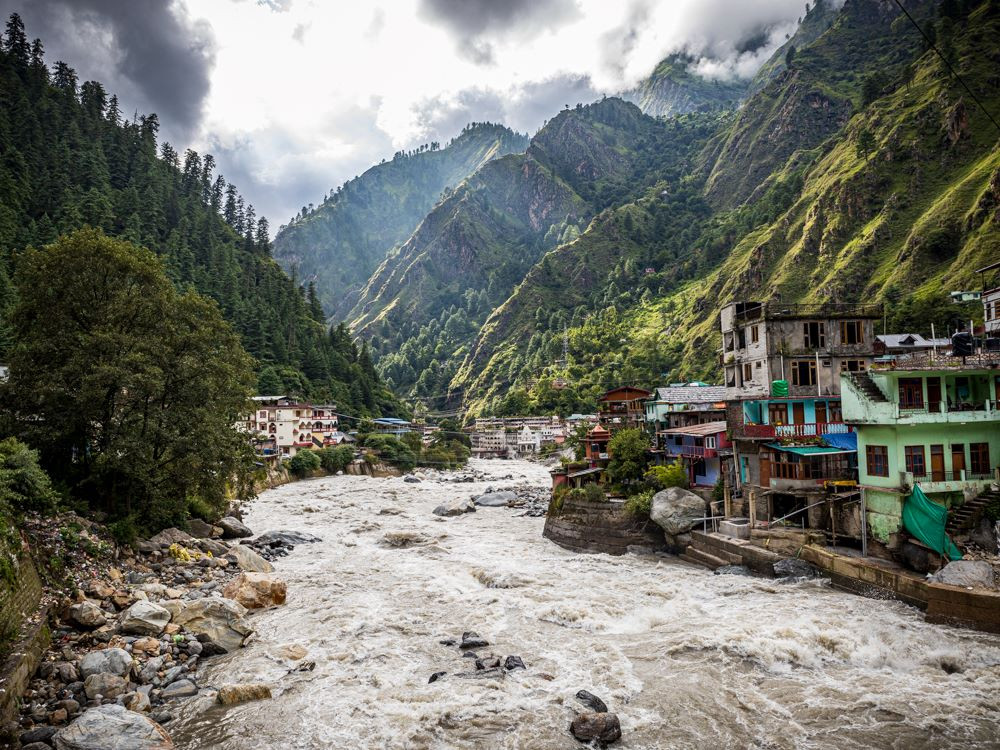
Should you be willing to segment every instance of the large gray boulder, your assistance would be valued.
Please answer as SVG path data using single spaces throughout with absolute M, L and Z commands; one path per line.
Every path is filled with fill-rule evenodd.
M 132 667 L 133 660 L 131 654 L 120 648 L 109 648 L 89 652 L 82 657 L 79 663 L 79 670 L 81 679 L 85 679 L 91 675 L 104 673 L 122 676 L 127 675 Z
M 240 570 L 249 572 L 270 573 L 274 571 L 274 566 L 248 546 L 241 544 L 236 544 L 228 551 L 227 556 L 235 561 Z
M 105 624 L 107 619 L 103 610 L 96 604 L 89 600 L 72 605 L 69 610 L 69 619 L 75 624 L 85 628 L 94 628 L 99 627 Z
M 158 724 L 142 714 L 131 711 L 116 703 L 89 709 L 71 724 L 57 732 L 53 738 L 55 750 L 173 750 L 174 746 L 166 732 Z
M 141 635 L 159 635 L 170 620 L 170 612 L 159 605 L 148 601 L 139 600 L 123 613 L 121 624 L 121 630 L 126 633 Z
M 84 691 L 88 699 L 93 700 L 98 696 L 108 699 L 113 699 L 127 692 L 127 682 L 123 677 L 116 675 L 107 673 L 91 674 L 84 682 Z
M 473 513 L 477 511 L 475 505 L 471 500 L 465 499 L 456 499 L 444 503 L 436 507 L 433 511 L 434 515 L 445 517 L 458 516 L 467 513 Z
M 226 516 L 218 521 L 217 525 L 223 529 L 223 538 L 244 538 L 253 536 L 253 532 L 239 520 L 231 516 Z
M 708 516 L 706 501 L 696 494 L 685 489 L 673 486 L 655 494 L 651 502 L 650 518 L 661 527 L 667 535 L 674 536 L 688 532 L 695 526 L 703 522 L 704 517 Z
M 241 647 L 245 638 L 254 632 L 245 619 L 248 610 L 237 602 L 230 599 L 214 597 L 192 600 L 168 600 L 162 603 L 171 613 L 174 622 L 194 634 L 203 636 L 216 645 L 230 652 Z
M 193 541 L 193 537 L 186 532 L 173 527 L 161 531 L 147 541 L 158 547 L 168 547 L 173 544 L 179 544 L 183 546 L 189 546 Z
M 486 507 L 504 507 L 517 499 L 516 493 L 512 491 L 497 491 L 484 493 L 475 499 L 475 505 Z
M 997 590 L 992 564 L 982 560 L 957 560 L 950 563 L 929 578 L 932 582 L 964 587 L 982 588 Z

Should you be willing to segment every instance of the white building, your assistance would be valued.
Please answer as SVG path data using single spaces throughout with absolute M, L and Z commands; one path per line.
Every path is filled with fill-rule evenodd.
M 264 456 L 279 456 L 283 458 L 294 456 L 297 451 L 304 448 L 319 448 L 338 445 L 348 437 L 338 430 L 339 424 L 334 405 L 316 405 L 300 402 L 285 396 L 258 396 L 253 398 L 255 409 L 241 424 L 242 428 L 253 436 L 258 452 Z

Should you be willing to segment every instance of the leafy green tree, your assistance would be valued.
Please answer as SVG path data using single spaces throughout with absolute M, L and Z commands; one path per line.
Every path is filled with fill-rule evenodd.
M 666 466 L 660 465 L 652 467 L 647 471 L 644 477 L 646 481 L 653 489 L 658 491 L 671 487 L 677 487 L 688 488 L 688 477 L 683 465 L 680 461 L 676 461 Z
M 354 455 L 354 450 L 348 445 L 338 445 L 340 446 L 323 448 L 317 452 L 323 469 L 332 474 L 346 469 L 349 464 L 353 461 Z
M 15 438 L 8 438 L 0 441 L 0 509 L 10 509 L 19 514 L 27 511 L 46 512 L 53 510 L 57 496 L 52 487 L 49 477 L 40 466 L 37 452 Z
M 859 158 L 863 158 L 868 161 L 872 152 L 876 149 L 877 145 L 874 134 L 867 128 L 862 128 L 858 133 L 856 145 L 856 153 Z
M 641 479 L 648 463 L 649 438 L 645 432 L 637 428 L 628 428 L 620 431 L 613 435 L 608 445 L 608 451 L 610 458 L 607 470 L 608 477 L 613 482 L 625 485 L 634 483 Z
M 298 450 L 288 463 L 289 471 L 295 476 L 301 479 L 309 476 L 321 467 L 322 463 L 322 457 L 313 451 L 308 449 Z
M 214 303 L 193 292 L 178 293 L 167 278 L 162 263 L 149 251 L 91 229 L 82 229 L 41 250 L 29 250 L 19 258 L 15 280 L 19 297 L 12 319 L 16 344 L 11 351 L 10 376 L 0 395 L 19 435 L 40 451 L 44 467 L 76 497 L 117 517 L 137 514 L 150 528 L 183 522 L 191 497 L 221 511 L 232 479 L 244 485 L 251 463 L 250 446 L 233 426 L 247 410 L 253 384 L 252 361 Z

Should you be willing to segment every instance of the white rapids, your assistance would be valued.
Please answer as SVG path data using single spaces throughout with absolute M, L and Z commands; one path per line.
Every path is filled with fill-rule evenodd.
M 334 477 L 290 484 L 264 493 L 248 507 L 247 523 L 257 532 L 291 528 L 319 535 L 323 542 L 300 545 L 275 565 L 288 584 L 288 604 L 252 616 L 257 638 L 241 651 L 210 661 L 199 678 L 203 686 L 261 680 L 271 685 L 275 698 L 230 708 L 183 706 L 168 727 L 179 749 L 460 748 L 550 749 L 580 747 L 567 731 L 573 715 L 584 709 L 573 697 L 582 688 L 601 696 L 622 722 L 621 748 L 898 748 L 899 750 L 1000 747 L 1000 637 L 925 623 L 920 612 L 895 601 L 876 601 L 838 592 L 823 582 L 780 583 L 770 580 L 713 574 L 669 557 L 584 555 L 567 552 L 542 537 L 543 518 L 522 517 L 515 509 L 491 508 L 445 520 L 430 512 L 443 501 L 524 482 L 548 485 L 546 469 L 526 462 L 472 461 L 490 480 L 482 483 L 451 483 L 445 473 L 415 485 L 398 478 Z M 480 654 L 520 655 L 528 667 L 497 679 L 458 676 L 474 669 L 473 660 L 438 642 L 461 634 L 472 629 L 491 642 Z M 299 672 L 281 648 L 292 644 L 306 648 L 315 669 Z M 429 685 L 429 676 L 440 670 L 449 674 Z

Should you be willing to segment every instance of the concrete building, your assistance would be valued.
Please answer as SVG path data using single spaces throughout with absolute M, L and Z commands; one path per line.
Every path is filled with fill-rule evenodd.
M 504 428 L 476 430 L 470 433 L 471 452 L 474 457 L 481 458 L 489 458 L 506 457 L 508 448 L 507 432 Z
M 731 444 L 727 436 L 727 426 L 725 420 L 720 420 L 687 426 L 669 428 L 657 433 L 661 440 L 659 449 L 667 462 L 680 460 L 687 471 L 689 484 L 699 487 L 714 487 L 718 480 L 722 475 L 724 459 L 731 454 Z
M 936 358 L 926 352 L 886 363 L 876 363 L 867 373 L 854 373 L 842 379 L 843 416 L 858 434 L 859 482 L 864 491 L 868 525 L 874 538 L 894 549 L 897 544 L 906 497 L 917 487 L 931 499 L 951 509 L 965 508 L 965 516 L 971 517 L 972 504 L 997 476 L 1000 452 L 1000 353 L 984 353 L 963 358 L 940 355 Z
M 1000 261 L 979 269 L 977 273 L 981 274 L 983 286 L 981 297 L 984 308 L 984 323 L 986 338 L 1000 338 Z
M 632 386 L 623 386 L 606 391 L 598 400 L 598 416 L 599 422 L 606 429 L 613 433 L 619 430 L 629 428 L 643 428 L 645 421 L 645 401 L 653 395 L 650 391 Z
M 340 444 L 343 440 L 335 405 L 314 405 L 284 396 L 258 396 L 253 398 L 255 410 L 240 423 L 242 429 L 252 435 L 258 453 L 263 457 L 291 458 L 299 450 L 305 448 L 320 448 Z
M 735 513 L 752 517 L 753 522 L 769 523 L 792 515 L 793 522 L 821 529 L 832 527 L 855 530 L 851 519 L 825 501 L 836 496 L 844 500 L 843 485 L 856 479 L 850 438 L 840 438 L 851 430 L 842 420 L 840 396 L 840 372 L 864 372 L 874 360 L 875 323 L 883 314 L 881 305 L 826 303 L 802 304 L 735 302 L 725 306 L 720 313 L 723 342 L 722 359 L 725 373 L 726 419 L 734 449 L 735 470 L 733 480 Z

